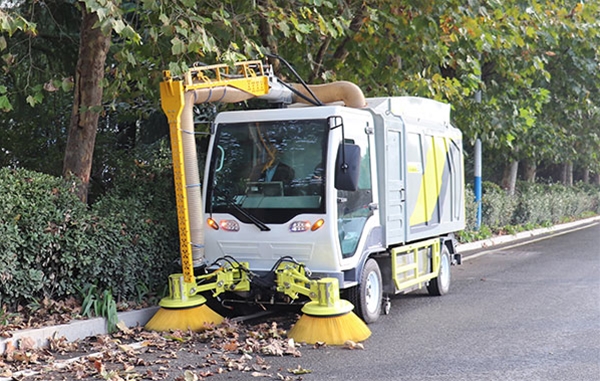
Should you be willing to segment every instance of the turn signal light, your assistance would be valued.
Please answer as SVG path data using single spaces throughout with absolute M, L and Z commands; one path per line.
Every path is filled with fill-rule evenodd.
M 323 226 L 325 221 L 323 219 L 319 219 L 312 225 L 311 230 L 311 231 L 315 231 L 319 229 L 322 225 Z
M 208 218 L 207 221 L 207 225 L 214 229 L 215 230 L 219 230 L 219 226 L 216 221 L 212 218 Z

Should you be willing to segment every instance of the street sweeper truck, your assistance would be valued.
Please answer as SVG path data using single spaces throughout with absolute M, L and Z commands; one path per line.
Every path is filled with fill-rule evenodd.
M 261 61 L 246 61 L 233 66 L 219 65 L 193 67 L 180 79 L 165 71 L 161 89 L 161 102 L 170 124 L 180 239 L 182 272 L 169 277 L 170 294 L 161 301 L 161 308 L 147 326 L 150 330 L 201 329 L 208 323 L 218 323 L 221 318 L 208 304 L 236 311 L 249 304 L 262 307 L 300 305 L 304 314 L 288 334 L 298 341 L 343 344 L 346 340 L 363 341 L 371 333 L 366 325 L 390 310 L 390 296 L 424 288 L 433 296 L 449 292 L 451 266 L 462 262 L 452 233 L 465 228 L 465 208 L 462 134 L 450 121 L 450 105 L 419 97 L 387 97 L 365 98 L 362 91 L 352 83 L 342 81 L 324 85 L 288 84 L 281 81 Z M 194 105 L 207 102 L 237 103 L 251 99 L 262 101 L 259 109 L 219 112 L 212 125 L 202 184 L 200 180 L 194 125 Z

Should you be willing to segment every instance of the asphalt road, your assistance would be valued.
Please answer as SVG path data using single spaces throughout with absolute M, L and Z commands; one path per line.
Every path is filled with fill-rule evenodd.
M 303 348 L 301 357 L 268 357 L 271 368 L 265 372 L 274 375 L 278 373 L 290 375 L 286 369 L 301 367 L 312 372 L 301 376 L 303 380 L 374 380 L 454 381 L 458 380 L 487 381 L 534 380 L 547 381 L 600 380 L 600 223 L 590 227 L 515 247 L 497 248 L 485 255 L 472 257 L 453 269 L 453 281 L 450 294 L 442 297 L 429 297 L 425 291 L 393 298 L 391 313 L 370 326 L 373 335 L 364 343 L 365 350 L 350 350 L 337 347 L 321 349 Z M 258 380 L 257 375 L 239 372 L 212 375 L 209 380 Z

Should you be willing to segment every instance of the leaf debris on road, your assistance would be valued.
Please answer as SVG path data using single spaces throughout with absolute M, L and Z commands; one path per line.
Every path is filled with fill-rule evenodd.
M 264 356 L 301 356 L 301 345 L 286 337 L 286 331 L 275 322 L 249 326 L 227 320 L 222 324 L 200 333 L 179 331 L 161 333 L 144 331 L 142 327 L 130 328 L 118 324 L 119 331 L 110 335 L 98 335 L 74 342 L 69 342 L 64 338 L 50 337 L 48 348 L 36 349 L 26 340 L 21 340 L 17 348 L 11 344 L 0 358 L 0 376 L 15 380 L 91 380 L 123 381 L 128 380 L 172 380 L 177 381 L 202 380 L 212 375 L 228 372 L 245 372 L 255 377 L 294 381 L 302 378 L 283 376 L 276 372 L 270 372 L 270 367 Z M 293 374 L 304 374 L 308 372 L 299 366 Z

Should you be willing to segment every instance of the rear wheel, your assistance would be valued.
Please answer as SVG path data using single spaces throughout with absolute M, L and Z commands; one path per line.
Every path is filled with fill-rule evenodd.
M 366 261 L 359 279 L 359 285 L 349 290 L 348 295 L 349 300 L 354 304 L 357 315 L 363 319 L 368 324 L 376 321 L 379 317 L 381 313 L 383 290 L 381 272 L 379 266 L 375 260 L 371 258 Z
M 440 256 L 440 267 L 439 272 L 437 277 L 431 280 L 427 286 L 428 291 L 430 295 L 436 296 L 440 296 L 444 295 L 448 293 L 450 288 L 451 278 L 450 265 L 451 267 L 450 257 L 448 249 L 446 245 L 442 245 Z

